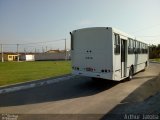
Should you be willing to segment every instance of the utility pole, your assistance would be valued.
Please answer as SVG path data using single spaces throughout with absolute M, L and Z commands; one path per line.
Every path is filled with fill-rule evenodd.
M 4 62 L 4 58 L 3 49 L 3 44 L 1 44 L 1 61 Z
M 44 53 L 44 48 L 42 46 L 42 53 Z
M 67 55 L 66 44 L 66 39 L 64 39 L 65 41 L 65 61 L 67 59 Z
M 17 44 L 17 60 L 19 63 L 19 44 Z
M 47 45 L 46 48 L 46 53 L 48 49 L 47 50 Z
M 24 47 L 24 52 L 26 56 L 26 49 Z

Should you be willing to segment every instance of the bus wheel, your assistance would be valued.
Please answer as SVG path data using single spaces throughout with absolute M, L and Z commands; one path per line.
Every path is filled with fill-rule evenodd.
M 147 60 L 145 63 L 145 66 L 143 70 L 144 72 L 147 68 Z
M 129 71 L 128 81 L 129 79 L 130 81 L 133 77 L 133 68 L 131 67 Z

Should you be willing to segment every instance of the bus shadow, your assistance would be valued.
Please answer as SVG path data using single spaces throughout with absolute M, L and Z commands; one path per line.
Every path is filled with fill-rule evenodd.
M 135 80 L 140 79 L 149 78 L 147 79 L 152 78 L 157 76 L 151 76 L 153 75 L 149 76 L 134 76 L 132 80 L 131 81 Z M 129 82 L 130 80 L 127 79 L 129 78 L 125 78 L 124 80 L 119 81 L 120 83 Z
M 92 81 L 90 78 L 80 77 L 78 78 L 65 81 L 54 84 L 47 85 L 33 88 L 25 90 L 18 91 L 10 93 L 2 94 L 0 96 L 0 107 L 13 106 L 30 104 L 47 102 L 58 101 L 62 100 L 71 99 L 87 96 L 90 96 L 101 92 L 109 89 L 113 87 L 118 84 L 119 84 L 119 82 L 103 80 Z
M 139 79 L 148 78 L 152 78 L 157 76 L 136 76 L 138 77 L 134 77 L 134 79 Z

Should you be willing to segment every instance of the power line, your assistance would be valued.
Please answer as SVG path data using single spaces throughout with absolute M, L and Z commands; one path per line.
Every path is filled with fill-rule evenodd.
M 34 44 L 47 43 L 51 42 L 64 41 L 66 39 L 61 39 L 57 40 L 47 41 L 36 42 L 30 43 L 25 43 L 19 45 L 21 45 Z
M 60 41 L 64 41 L 65 39 L 66 38 L 57 40 L 47 41 L 43 41 L 30 43 L 19 43 L 18 45 L 25 45 L 30 44 L 34 44 L 47 43 Z M 18 44 L 11 43 L 13 44 L 2 44 L 5 45 L 16 45 Z
M 58 46 L 60 45 L 60 46 L 63 46 L 66 51 L 66 39 L 65 38 L 64 39 L 57 39 L 57 40 L 53 40 L 51 41 L 51 40 L 50 41 L 38 41 L 38 42 L 33 42 L 33 43 L 19 43 L 19 44 L 16 44 L 16 43 L 9 43 L 8 45 L 7 43 L 1 44 L 1 50 L 3 46 L 4 48 L 8 48 L 6 49 L 7 52 L 7 49 L 12 49 L 12 51 L 14 51 L 17 52 L 17 55 L 19 52 L 22 51 L 22 48 L 30 50 L 29 49 L 33 49 L 33 48 L 36 49 L 36 48 L 40 48 L 40 47 L 43 49 L 43 47 L 46 48 L 46 52 L 48 50 L 48 48 L 57 47 L 57 44 L 59 44 Z M 61 41 L 64 42 L 64 44 L 61 43 L 59 44 L 59 42 L 61 42 Z M 63 45 L 65 45 L 64 47 Z M 15 49 L 15 50 L 13 50 L 13 49 Z M 19 51 L 19 50 L 21 50 Z M 5 47 L 4 46 L 5 46 Z M 14 47 L 14 48 L 13 48 Z M 59 49 L 59 48 L 58 49 Z M 38 49 L 37 49 L 38 50 Z M 1 51 L 2 51 L 2 50 Z M 43 51 L 43 50 L 42 51 Z
M 16 44 L 2 44 L 5 45 L 18 45 Z

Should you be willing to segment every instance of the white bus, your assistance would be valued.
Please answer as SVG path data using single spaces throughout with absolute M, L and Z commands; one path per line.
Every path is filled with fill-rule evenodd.
M 110 27 L 95 27 L 93 28 L 86 28 L 75 30 L 71 32 L 70 31 L 71 39 L 71 53 L 72 69 L 72 73 L 76 75 L 89 76 L 87 77 L 107 79 L 118 81 L 122 80 L 126 78 L 132 79 L 133 75 L 138 72 L 142 70 L 145 70 L 149 64 L 148 59 L 148 45 L 123 32 L 114 28 Z

